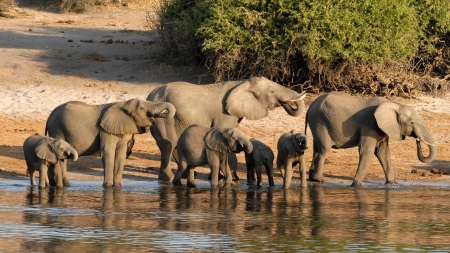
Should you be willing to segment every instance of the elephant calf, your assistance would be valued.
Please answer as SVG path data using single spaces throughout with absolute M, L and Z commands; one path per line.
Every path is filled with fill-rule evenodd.
M 252 184 L 255 180 L 255 172 L 257 176 L 257 186 L 261 186 L 262 179 L 261 176 L 261 167 L 264 166 L 268 177 L 269 185 L 274 187 L 273 172 L 273 168 L 274 154 L 270 147 L 258 140 L 252 138 L 250 140 L 253 146 L 253 151 L 250 153 L 246 153 L 245 156 L 247 171 L 247 182 Z
M 300 168 L 301 188 L 307 188 L 306 179 L 306 171 L 304 153 L 308 146 L 308 140 L 307 136 L 300 134 L 294 134 L 291 130 L 291 132 L 283 134 L 279 139 L 277 145 L 278 154 L 277 155 L 277 166 L 280 171 L 283 178 L 283 187 L 286 189 L 290 187 L 292 177 L 293 173 L 293 169 L 298 163 Z
M 61 160 L 70 159 L 75 162 L 78 158 L 78 152 L 63 140 L 56 139 L 40 135 L 36 133 L 25 140 L 23 146 L 24 155 L 27 166 L 27 172 L 30 176 L 30 181 L 31 185 L 36 185 L 34 174 L 35 171 L 39 170 L 39 187 L 44 188 L 51 185 L 48 175 L 52 175 L 50 178 L 55 181 L 57 187 L 63 187 L 63 172 L 61 169 Z
M 228 161 L 229 152 L 238 153 L 242 151 L 248 153 L 252 152 L 252 144 L 237 128 L 209 128 L 196 125 L 192 125 L 185 130 L 180 136 L 177 143 L 178 161 L 178 170 L 172 183 L 177 186 L 181 186 L 181 176 L 186 169 L 190 169 L 187 186 L 195 188 L 194 169 L 197 166 L 209 165 L 211 169 L 211 187 L 216 187 L 219 185 L 218 178 L 220 169 L 224 174 L 227 187 L 232 184 L 232 177 L 230 167 Z

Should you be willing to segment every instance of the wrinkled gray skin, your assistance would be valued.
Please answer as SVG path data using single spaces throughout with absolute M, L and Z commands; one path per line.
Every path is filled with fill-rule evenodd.
M 356 97 L 338 92 L 332 92 L 317 98 L 311 105 L 307 112 L 306 120 L 310 127 L 314 139 L 313 146 L 314 152 L 309 177 L 313 181 L 323 181 L 323 171 L 324 161 L 327 153 L 332 147 L 336 149 L 358 147 L 360 156 L 357 171 L 352 186 L 360 186 L 366 174 L 372 156 L 374 153 L 383 168 L 386 178 L 386 184 L 395 184 L 394 173 L 391 163 L 389 147 L 389 139 L 402 140 L 407 136 L 415 138 L 417 142 L 418 156 L 419 160 L 425 163 L 430 163 L 435 158 L 437 150 L 435 140 L 417 112 L 413 107 L 393 102 L 381 97 Z M 426 158 L 422 153 L 420 142 L 424 142 L 429 147 L 429 154 Z
M 256 181 L 257 182 L 257 186 L 261 186 L 262 180 L 262 166 L 264 166 L 268 177 L 269 185 L 273 187 L 274 186 L 273 173 L 273 168 L 274 154 L 270 147 L 258 140 L 251 138 L 250 140 L 253 146 L 253 151 L 250 153 L 246 153 L 245 156 L 247 171 L 247 183 L 251 184 Z M 257 180 L 255 180 L 255 173 L 257 177 Z
M 169 103 L 160 103 L 137 99 L 131 99 L 131 100 L 99 105 L 89 105 L 85 103 L 77 101 L 68 102 L 57 107 L 50 115 L 47 121 L 46 128 L 46 132 L 49 136 L 65 140 L 76 150 L 80 156 L 92 155 L 99 152 L 102 159 L 104 171 L 104 177 L 103 186 L 121 186 L 122 177 L 127 147 L 127 134 L 141 133 L 145 127 L 151 126 L 154 122 L 156 118 L 164 117 L 171 118 L 175 113 L 175 107 Z M 62 167 L 63 172 L 68 168 L 66 162 Z
M 252 151 L 252 144 L 237 128 L 209 128 L 196 125 L 192 125 L 184 131 L 178 140 L 177 145 L 178 157 L 179 161 L 178 166 L 178 170 L 173 180 L 173 184 L 177 186 L 181 186 L 181 176 L 186 169 L 189 169 L 189 173 L 187 186 L 191 188 L 195 188 L 194 172 L 194 168 L 198 166 L 209 165 L 211 169 L 211 188 L 219 186 L 218 178 L 219 176 L 219 171 L 223 171 L 225 178 L 225 186 L 229 187 L 232 183 L 232 176 L 228 160 L 229 152 L 238 153 L 242 151 L 247 153 Z
M 62 170 L 61 172 L 60 166 L 61 160 L 71 159 L 75 162 L 78 158 L 78 154 L 76 150 L 70 146 L 67 142 L 49 137 L 43 136 L 36 133 L 25 140 L 23 146 L 24 155 L 27 166 L 27 172 L 30 176 L 30 185 L 36 185 L 34 174 L 35 171 L 39 171 L 39 188 L 44 188 L 51 185 L 51 181 L 58 187 L 63 187 Z M 49 173 L 51 176 L 49 181 Z
M 256 77 L 248 80 L 234 81 L 205 85 L 196 85 L 184 82 L 173 82 L 157 88 L 150 93 L 146 100 L 157 102 L 171 102 L 178 110 L 173 118 L 161 119 L 156 119 L 156 123 L 150 130 L 161 152 L 161 162 L 158 180 L 172 181 L 173 174 L 169 166 L 171 153 L 176 159 L 176 144 L 180 135 L 189 125 L 196 124 L 205 127 L 236 128 L 244 117 L 253 120 L 260 119 L 268 116 L 268 111 L 282 105 L 290 116 L 299 116 L 305 111 L 304 96 L 267 79 L 263 77 Z
M 301 188 L 307 188 L 306 177 L 306 168 L 304 155 L 305 151 L 309 146 L 308 139 L 305 135 L 299 134 L 294 134 L 291 130 L 291 132 L 283 134 L 279 139 L 277 145 L 277 166 L 281 173 L 283 180 L 283 188 L 288 189 L 291 183 L 293 172 L 294 167 L 299 163 L 300 170 Z

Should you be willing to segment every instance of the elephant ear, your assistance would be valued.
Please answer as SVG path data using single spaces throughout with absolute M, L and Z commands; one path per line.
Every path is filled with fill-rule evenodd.
M 391 138 L 395 140 L 400 140 L 402 139 L 400 126 L 398 122 L 397 115 L 397 110 L 400 106 L 398 104 L 391 102 L 386 102 L 380 105 L 379 105 L 374 114 L 377 123 L 379 128 Z
M 243 83 L 235 87 L 229 94 L 226 99 L 225 104 L 225 108 L 228 113 L 233 116 L 240 118 L 244 117 L 251 120 L 255 120 L 267 117 L 268 115 L 268 111 L 266 107 L 259 101 L 252 89 L 256 88 L 254 84 L 249 80 L 248 80 Z
M 132 107 L 136 105 L 138 99 L 127 100 L 125 103 L 118 103 L 114 104 L 107 109 L 102 116 L 100 121 L 100 125 L 106 132 L 114 134 L 134 134 L 141 133 L 141 128 L 137 126 L 136 122 L 134 120 L 129 113 L 132 111 Z
M 218 151 L 224 153 L 229 152 L 229 149 L 226 143 L 226 140 L 223 134 L 220 130 L 221 129 L 214 128 L 208 132 L 204 138 L 204 140 L 206 144 L 210 149 Z
M 53 164 L 56 164 L 57 162 L 57 158 L 54 152 L 53 153 L 54 146 L 53 148 L 52 144 L 47 141 L 43 140 L 45 141 L 41 141 L 39 145 L 35 148 L 36 155 L 41 159 L 45 160 Z

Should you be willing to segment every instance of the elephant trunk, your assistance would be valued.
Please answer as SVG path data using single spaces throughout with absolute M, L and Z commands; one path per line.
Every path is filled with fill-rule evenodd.
M 253 150 L 253 146 L 251 141 L 247 139 L 246 139 L 244 140 L 243 141 L 244 151 L 246 154 L 250 154 Z
M 76 160 L 77 162 L 78 156 L 79 156 L 77 151 L 76 150 L 72 148 L 73 149 L 71 149 L 67 152 L 68 156 L 68 158 L 72 159 L 71 160 L 75 162 Z
M 296 92 L 287 88 L 283 87 L 284 90 L 280 93 L 282 94 L 278 99 L 280 103 L 288 114 L 292 116 L 297 117 L 304 113 L 306 109 L 305 110 L 306 107 L 304 102 L 304 98 L 306 95 L 306 93 L 299 94 Z
M 160 103 L 155 103 L 155 105 L 154 106 L 150 108 L 150 112 L 151 116 L 155 117 L 164 118 L 170 118 L 174 116 L 176 111 L 175 107 L 172 103 L 166 102 L 162 102 Z
M 417 140 L 416 138 L 417 152 L 418 158 L 421 162 L 426 163 L 431 163 L 434 159 L 436 156 L 437 152 L 437 148 L 433 137 L 429 131 L 425 128 L 422 128 L 422 129 L 418 135 Z M 423 142 L 428 146 L 429 152 L 428 156 L 426 158 L 423 154 L 422 148 L 421 146 L 421 142 Z

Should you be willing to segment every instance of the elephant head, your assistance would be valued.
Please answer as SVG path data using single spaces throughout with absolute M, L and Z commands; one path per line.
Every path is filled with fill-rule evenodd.
M 306 136 L 301 134 L 294 134 L 289 137 L 293 150 L 289 150 L 291 151 L 288 153 L 294 154 L 292 153 L 299 154 L 304 154 L 305 151 L 308 147 L 308 140 Z
M 418 158 L 421 162 L 428 163 L 432 162 L 436 156 L 437 150 L 436 143 L 431 133 L 427 128 L 416 110 L 409 106 L 391 102 L 386 102 L 380 105 L 379 105 L 375 112 L 375 117 L 379 128 L 391 138 L 395 140 L 403 140 L 406 136 L 410 136 L 416 138 Z M 429 154 L 426 158 L 422 153 L 421 142 L 425 143 L 429 149 Z
M 238 153 L 242 151 L 246 153 L 251 153 L 253 149 L 252 142 L 244 136 L 242 132 L 235 128 L 214 128 L 208 132 L 205 137 L 204 140 L 206 144 L 210 149 L 218 151 L 223 153 L 232 152 Z
M 230 93 L 225 98 L 225 108 L 227 113 L 233 116 L 240 118 L 246 117 L 248 119 L 254 120 L 263 118 L 268 116 L 268 111 L 273 109 L 281 105 L 290 116 L 300 116 L 305 110 L 304 98 L 306 94 L 301 94 L 282 86 L 263 77 L 254 77 L 233 88 Z
M 39 143 L 35 149 L 36 154 L 39 158 L 47 161 L 53 164 L 57 164 L 58 160 L 65 159 L 70 159 L 75 162 L 78 158 L 78 154 L 76 150 L 69 145 L 66 141 L 46 138 Z
M 107 132 L 114 134 L 132 134 L 145 132 L 145 129 L 152 125 L 154 122 L 154 118 L 169 118 L 175 116 L 175 108 L 172 103 L 164 102 L 160 103 L 143 100 L 135 98 L 127 101 L 113 104 L 106 110 L 100 120 L 100 126 Z

